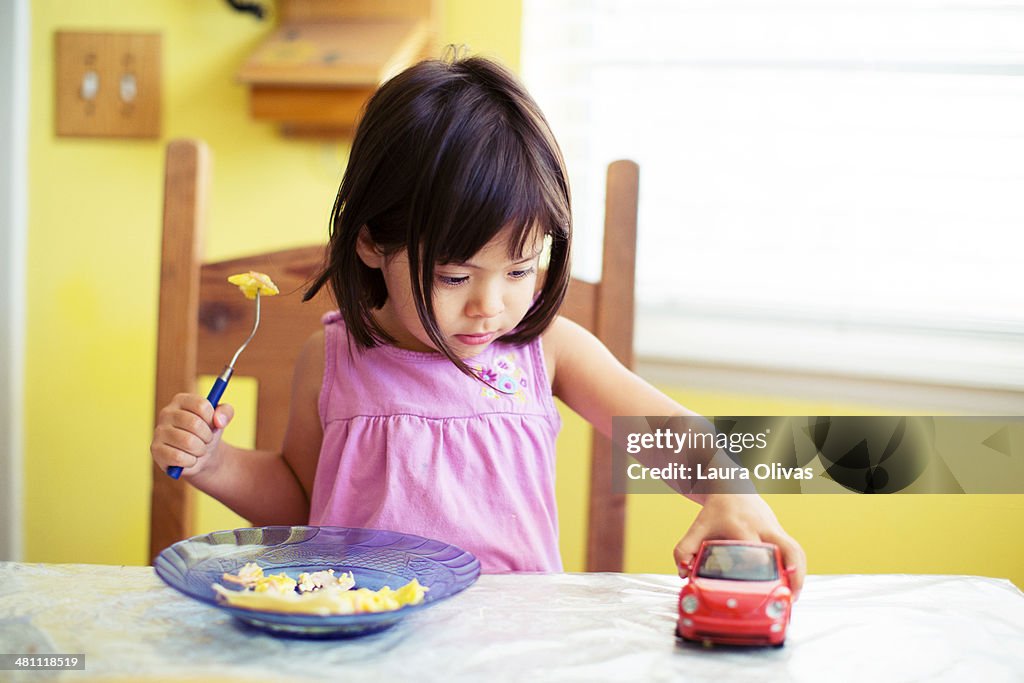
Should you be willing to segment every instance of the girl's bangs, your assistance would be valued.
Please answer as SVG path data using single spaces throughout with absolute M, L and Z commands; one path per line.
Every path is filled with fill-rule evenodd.
M 481 145 L 458 164 L 461 168 L 454 179 L 455 197 L 448 207 L 448 215 L 443 217 L 436 254 L 438 263 L 458 263 L 468 261 L 504 229 L 510 229 L 509 256 L 513 261 L 524 257 L 538 235 L 562 234 L 568 228 L 569 208 L 564 184 L 558 180 L 559 172 L 548 171 L 542 159 L 529 155 L 522 140 L 515 135 L 498 133 L 490 137 L 491 144 Z

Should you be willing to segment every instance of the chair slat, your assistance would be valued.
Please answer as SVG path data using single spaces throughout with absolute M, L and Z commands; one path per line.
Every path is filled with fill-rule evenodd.
M 626 367 L 633 369 L 633 351 L 636 243 L 639 169 L 635 162 L 620 159 L 609 166 L 607 177 L 602 274 L 595 303 L 595 324 L 593 332 Z M 613 493 L 611 446 L 610 441 L 595 431 L 593 437 L 590 481 L 586 570 L 619 572 L 623 571 L 626 503 L 625 495 Z
M 155 405 L 157 411 L 169 403 L 175 394 L 193 390 L 197 364 L 196 357 L 197 316 L 199 297 L 199 274 L 207 189 L 209 182 L 210 154 L 205 144 L 192 140 L 175 140 L 168 145 L 165 166 L 164 202 Z M 188 536 L 192 526 L 193 490 L 170 478 L 154 463 L 152 470 L 150 549 L 151 558 L 168 545 Z

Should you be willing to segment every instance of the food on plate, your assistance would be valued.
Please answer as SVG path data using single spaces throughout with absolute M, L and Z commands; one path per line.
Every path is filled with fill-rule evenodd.
M 301 573 L 296 580 L 283 573 L 266 575 L 261 567 L 253 563 L 247 563 L 234 574 L 226 573 L 221 577 L 225 582 L 242 586 L 242 590 L 233 590 L 216 583 L 212 586 L 221 602 L 238 608 L 297 614 L 330 615 L 344 615 L 391 611 L 409 605 L 422 603 L 427 588 L 414 579 L 396 590 L 386 586 L 378 590 L 356 587 L 352 572 L 343 572 L 336 576 L 334 570 Z
M 279 290 L 268 275 L 254 271 L 249 271 L 246 273 L 236 274 L 228 277 L 229 283 L 237 285 L 245 296 L 249 299 L 255 299 L 257 292 L 264 296 L 273 296 L 278 294 Z
M 255 563 L 246 563 L 236 574 L 223 573 L 222 580 L 242 586 L 246 589 L 260 593 L 265 592 L 287 593 L 296 591 L 303 593 L 327 587 L 338 588 L 345 590 L 353 587 L 355 582 L 351 572 L 343 573 L 339 576 L 334 577 L 334 570 L 321 571 L 310 573 L 301 573 L 296 581 L 285 574 L 265 575 L 262 568 Z

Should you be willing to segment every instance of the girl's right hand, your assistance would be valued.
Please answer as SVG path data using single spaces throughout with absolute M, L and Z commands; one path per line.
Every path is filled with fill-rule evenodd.
M 151 444 L 151 454 L 154 462 L 164 471 L 170 466 L 183 467 L 183 476 L 193 476 L 216 462 L 216 455 L 223 430 L 233 417 L 233 408 L 227 404 L 221 404 L 215 410 L 206 398 L 199 395 L 182 393 L 175 396 L 171 403 L 160 411 Z

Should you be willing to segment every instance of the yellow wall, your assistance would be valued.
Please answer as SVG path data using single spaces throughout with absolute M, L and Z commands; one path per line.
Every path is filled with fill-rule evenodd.
M 1024 545 L 1018 541 L 1024 528 L 1024 495 L 820 495 L 770 495 L 765 497 L 788 532 L 804 545 L 811 573 L 897 573 L 972 574 L 1007 578 L 1024 587 Z M 631 495 L 627 499 L 627 528 L 626 571 L 673 572 L 672 550 L 699 508 L 680 496 L 665 494 Z M 895 405 L 885 411 L 865 405 L 800 401 L 769 396 L 736 395 L 669 388 L 667 393 L 683 404 L 705 415 L 849 415 L 914 414 L 914 410 Z M 575 562 L 582 559 L 582 541 L 567 548 Z
M 347 145 L 281 138 L 273 126 L 249 119 L 246 94 L 233 75 L 271 25 L 234 12 L 223 2 L 140 3 L 124 0 L 95 3 L 38 0 L 31 5 L 32 16 L 29 166 L 28 305 L 25 407 L 25 555 L 28 560 L 143 564 L 147 550 L 149 483 L 148 443 L 151 435 L 163 153 L 165 141 L 175 137 L 201 137 L 210 144 L 214 157 L 214 180 L 208 207 L 207 254 L 215 258 L 327 239 L 327 219 L 347 155 Z M 55 137 L 53 33 L 61 29 L 157 31 L 163 35 L 163 139 L 141 141 Z M 444 0 L 439 44 L 457 41 L 517 68 L 519 11 L 519 1 L 495 3 Z M 198 521 L 208 528 L 231 524 L 232 517 L 204 504 Z M 247 395 L 237 378 L 232 384 L 232 401 L 244 405 Z M 244 423 L 232 427 L 246 441 Z
M 88 3 L 37 0 L 32 3 L 31 101 L 30 105 L 28 303 L 25 408 L 25 556 L 28 561 L 142 564 L 146 557 L 160 221 L 164 142 L 177 136 L 207 139 L 214 153 L 214 181 L 208 209 L 207 253 L 214 258 L 325 239 L 329 209 L 347 156 L 347 145 L 283 139 L 272 126 L 249 119 L 244 89 L 234 82 L 234 72 L 270 26 L 229 11 L 222 2 L 139 3 L 128 0 Z M 1024 586 L 1024 563 L 1020 543 L 1006 541 L 1023 527 L 1024 505 L 1019 496 L 778 497 L 771 500 L 787 528 L 806 545 L 814 572 L 960 572 L 1012 577 Z M 56 138 L 53 131 L 53 32 L 59 29 L 160 31 L 163 36 L 163 139 L 143 141 Z M 495 3 L 445 0 L 440 43 L 465 43 L 516 68 L 519 60 L 520 0 Z M 670 550 L 696 512 L 693 505 L 672 496 L 632 496 L 629 502 L 628 570 L 672 572 Z M 568 570 L 582 569 L 586 428 L 578 418 L 568 416 L 560 444 L 559 483 L 564 553 Z M 673 394 L 685 404 L 710 414 L 840 414 L 834 406 L 774 402 L 764 397 L 717 396 L 690 392 Z M 233 381 L 231 400 L 239 409 L 232 439 L 245 443 L 251 393 L 239 378 Z M 217 505 L 204 504 L 199 522 L 202 530 L 235 526 L 236 519 Z

